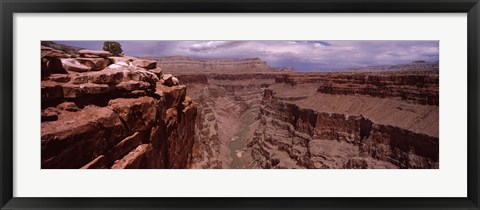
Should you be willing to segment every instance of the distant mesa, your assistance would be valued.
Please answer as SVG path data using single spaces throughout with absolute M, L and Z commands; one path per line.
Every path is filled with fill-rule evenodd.
M 297 70 L 293 67 L 272 67 L 271 69 L 275 71 L 288 72 L 294 72 Z
M 248 58 L 244 59 L 232 58 L 196 58 L 173 56 L 175 57 L 142 57 L 145 59 L 152 60 L 156 61 L 158 66 L 163 69 L 167 69 L 172 72 L 180 72 L 184 73 L 193 72 L 205 72 L 203 73 L 212 72 L 269 72 L 273 70 L 268 66 L 266 61 L 262 60 L 259 58 Z
M 430 62 L 422 60 L 416 60 L 412 62 L 405 64 L 390 65 L 370 66 L 354 68 L 349 68 L 342 70 L 345 72 L 380 72 L 401 71 L 439 71 L 439 63 L 438 61 L 432 62 Z
M 417 64 L 415 63 L 428 63 L 426 61 L 422 60 L 416 60 L 411 63 Z

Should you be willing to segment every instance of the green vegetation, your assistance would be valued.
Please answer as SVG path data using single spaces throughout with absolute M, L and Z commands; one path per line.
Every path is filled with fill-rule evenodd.
M 108 41 L 104 42 L 103 50 L 108 51 L 113 55 L 116 56 L 123 55 L 123 51 L 121 47 L 121 44 L 117 42 L 113 41 Z

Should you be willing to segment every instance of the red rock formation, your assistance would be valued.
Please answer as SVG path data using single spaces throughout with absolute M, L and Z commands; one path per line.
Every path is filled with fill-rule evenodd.
M 47 48 L 42 48 L 42 72 L 49 72 L 42 77 L 42 88 L 41 165 L 43 169 L 54 168 L 186 168 L 190 158 L 193 145 L 195 128 L 194 121 L 196 114 L 196 103 L 186 97 L 186 87 L 173 84 L 169 87 L 160 82 L 161 70 L 155 67 L 155 62 L 131 58 L 126 59 L 107 58 L 109 52 L 80 51 L 81 58 L 68 58 L 61 53 Z M 64 65 L 56 66 L 60 71 L 53 71 L 49 64 L 58 61 Z M 79 71 L 71 66 L 71 62 L 86 70 Z
M 317 91 L 322 93 L 333 94 L 350 95 L 354 94 L 369 95 L 382 98 L 389 97 L 399 97 L 403 100 L 413 101 L 420 104 L 437 105 L 439 104 L 438 80 L 438 74 L 388 74 L 384 75 L 372 74 L 358 74 L 354 75 L 346 75 L 342 77 L 333 78 L 329 81 L 323 82 L 320 86 Z
M 402 91 L 407 92 L 402 88 L 408 87 L 428 93 L 438 91 L 438 74 L 421 72 L 403 73 L 283 73 L 213 73 L 209 74 L 199 73 L 186 73 L 178 76 L 184 78 L 189 88 L 189 92 L 199 104 L 199 112 L 196 122 L 196 135 L 190 168 L 231 168 L 232 158 L 224 155 L 236 136 L 247 112 L 259 113 L 258 119 L 251 124 L 253 133 L 244 133 L 245 147 L 234 152 L 243 154 L 242 160 L 247 168 L 438 168 L 438 128 L 435 132 L 435 124 L 431 124 L 432 128 L 418 127 L 428 125 L 421 117 L 425 114 L 429 120 L 435 119 L 436 106 L 422 105 L 421 99 L 404 99 L 388 92 Z M 339 107 L 330 111 L 320 111 L 314 108 L 302 108 L 298 104 L 308 105 L 319 98 L 325 97 L 325 93 L 318 92 L 319 87 L 328 82 L 343 85 L 330 94 L 352 103 L 365 100 L 355 109 L 351 110 Z M 345 94 L 338 92 L 342 87 L 354 89 L 366 85 L 392 87 L 383 91 L 387 94 L 364 94 L 360 92 Z M 394 123 L 395 118 L 367 111 L 369 104 L 378 102 L 380 108 L 392 108 L 391 112 L 404 114 L 405 120 Z M 337 102 L 327 98 L 320 103 Z M 230 128 L 233 132 L 224 132 Z M 384 120 L 376 121 L 382 116 Z M 263 98 L 258 94 L 263 92 Z
M 338 113 L 324 113 L 309 109 L 300 108 L 296 104 L 276 99 L 271 91 L 266 91 L 259 117 L 261 123 L 256 131 L 253 139 L 248 143 L 247 147 L 251 152 L 251 158 L 256 167 L 265 168 L 438 168 L 438 157 L 439 153 L 438 138 L 421 133 L 417 133 L 398 127 L 375 123 L 363 116 L 354 116 Z
M 438 105 L 439 101 L 439 79 L 438 72 L 432 71 L 427 72 L 410 72 L 362 73 L 346 73 L 308 74 L 308 76 L 297 74 L 285 74 L 276 78 L 276 83 L 287 83 L 292 85 L 303 84 L 318 84 L 317 92 L 335 95 L 355 95 L 353 94 L 368 95 L 381 98 L 392 97 L 396 97 L 416 103 L 430 105 Z
M 198 113 L 196 121 L 196 135 L 192 157 L 191 168 L 231 168 L 232 159 L 230 145 L 232 139 L 239 130 L 242 125 L 241 117 L 248 113 L 258 113 L 262 95 L 262 86 L 274 83 L 274 75 L 266 74 L 224 74 L 220 73 L 206 74 L 201 74 L 185 74 L 179 75 L 180 80 L 185 82 L 188 86 L 189 93 L 198 104 Z

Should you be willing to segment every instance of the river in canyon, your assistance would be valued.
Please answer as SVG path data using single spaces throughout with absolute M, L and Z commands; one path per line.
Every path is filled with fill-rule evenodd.
M 247 111 L 241 116 L 241 120 L 242 124 L 240 130 L 236 133 L 229 145 L 230 150 L 230 154 L 232 158 L 231 168 L 234 169 L 240 169 L 245 168 L 245 164 L 242 158 L 243 155 L 245 151 L 241 149 L 244 148 L 244 144 L 245 140 L 249 137 L 248 133 L 250 133 L 251 129 L 255 129 L 251 127 L 252 123 L 256 120 L 256 116 L 258 115 L 258 109 L 251 109 Z

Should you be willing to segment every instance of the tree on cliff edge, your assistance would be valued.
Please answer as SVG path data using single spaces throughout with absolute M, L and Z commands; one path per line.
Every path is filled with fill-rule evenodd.
M 111 41 L 105 41 L 104 43 L 103 50 L 112 53 L 112 55 L 117 56 L 122 55 L 123 51 L 121 47 L 121 44 L 117 42 Z

